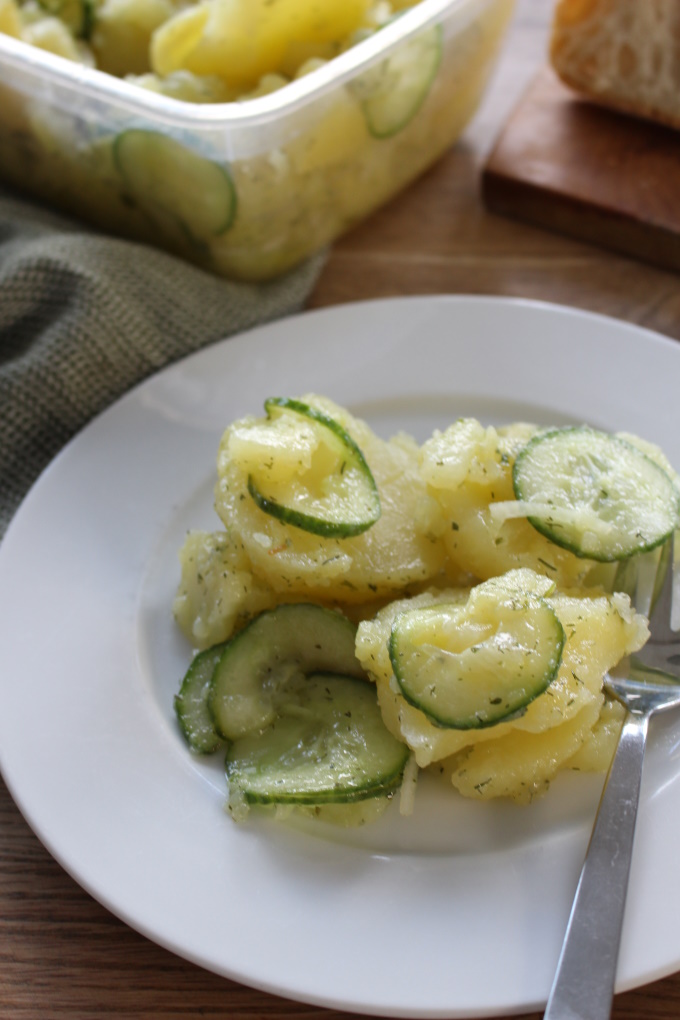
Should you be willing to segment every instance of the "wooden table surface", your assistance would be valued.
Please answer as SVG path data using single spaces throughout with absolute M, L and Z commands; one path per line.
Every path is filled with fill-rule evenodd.
M 602 312 L 643 325 L 680 339 L 680 289 L 678 277 L 487 213 L 479 198 L 479 170 L 512 106 L 544 60 L 550 3 L 546 0 L 519 0 L 517 15 L 499 69 L 484 104 L 462 141 L 414 186 L 335 246 L 309 303 L 310 307 L 402 294 L 467 293 L 509 295 L 546 300 Z M 285 1017 L 337 1020 L 348 1015 L 289 1002 L 215 976 L 167 952 L 125 926 L 75 884 L 45 850 L 27 826 L 4 787 L 0 783 L 0 1020 L 169 1017 L 179 1020 L 198 1017 L 275 1020 Z M 619 1020 L 676 1020 L 680 1015 L 680 974 L 616 998 L 613 1016 Z

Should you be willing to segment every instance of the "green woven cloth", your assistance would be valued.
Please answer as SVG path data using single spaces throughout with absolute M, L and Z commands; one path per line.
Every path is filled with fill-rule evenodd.
M 97 234 L 79 224 L 0 190 L 0 537 L 31 484 L 57 452 L 82 426 L 140 380 L 180 357 L 227 336 L 300 310 L 313 286 L 324 261 L 322 255 L 272 283 L 254 285 L 224 281 L 167 254 L 145 246 Z

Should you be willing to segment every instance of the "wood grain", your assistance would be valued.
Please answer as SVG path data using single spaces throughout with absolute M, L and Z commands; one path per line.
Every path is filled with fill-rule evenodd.
M 680 338 L 680 291 L 677 274 L 651 268 L 641 263 L 489 212 L 481 200 L 481 173 L 499 133 L 545 59 L 550 5 L 546 0 L 519 0 L 516 19 L 499 70 L 480 112 L 460 143 L 414 185 L 335 245 L 310 302 L 312 307 L 400 294 L 425 293 L 499 294 L 557 302 L 607 314 Z
M 480 198 L 480 171 L 498 134 L 515 103 L 544 60 L 549 10 L 548 0 L 519 0 L 517 17 L 495 82 L 481 111 L 462 142 L 404 194 L 334 246 L 309 305 L 315 307 L 398 294 L 473 293 L 513 295 L 558 302 L 607 313 L 680 338 L 680 289 L 678 276 L 488 213 Z M 165 1017 L 175 1020 L 228 1017 L 232 1020 L 337 1020 L 348 1015 L 292 1003 L 214 976 L 158 947 L 123 924 L 85 893 L 47 853 L 24 821 L 4 786 L 0 786 L 0 1020 L 84 1020 Z M 676 1020 L 680 1015 L 680 975 L 617 997 L 614 1020 Z M 519 1020 L 539 1020 L 536 1013 Z
M 482 190 L 486 207 L 496 212 L 608 248 L 675 272 L 680 270 L 680 132 L 607 109 L 581 99 L 563 85 L 551 69 L 544 66 L 533 80 L 505 125 L 482 173 Z

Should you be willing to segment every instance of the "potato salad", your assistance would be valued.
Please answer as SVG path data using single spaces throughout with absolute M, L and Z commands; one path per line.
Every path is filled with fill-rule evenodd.
M 454 0 L 438 21 L 408 28 L 411 3 L 393 0 L 0 0 L 0 33 L 50 54 L 35 60 L 33 52 L 24 58 L 26 74 L 17 75 L 13 48 L 6 66 L 0 44 L 0 178 L 110 232 L 161 247 L 217 275 L 249 281 L 268 280 L 285 272 L 325 246 L 392 197 L 428 167 L 459 137 L 481 100 L 513 9 L 514 0 L 476 0 L 472 19 L 453 18 Z M 363 46 L 364 59 L 348 71 L 348 58 Z
M 0 0 L 0 31 L 75 62 L 83 63 L 139 85 L 189 102 L 212 103 L 239 101 L 272 92 L 345 51 L 384 25 L 418 0 L 305 0 Z
M 646 617 L 633 609 L 629 593 L 649 585 L 648 603 L 668 563 L 669 541 L 680 519 L 680 479 L 659 449 L 631 435 L 611 435 L 586 426 L 545 429 L 521 422 L 490 428 L 473 419 L 460 419 L 420 444 L 406 434 L 381 439 L 368 425 L 325 397 L 268 398 L 262 414 L 241 418 L 225 429 L 217 456 L 215 508 L 222 525 L 212 533 L 190 531 L 180 552 L 181 578 L 174 604 L 175 618 L 195 653 L 175 701 L 180 728 L 194 753 L 223 753 L 226 759 L 230 811 L 239 820 L 255 805 L 295 808 L 351 825 L 378 816 L 398 791 L 408 812 L 417 775 L 423 769 L 444 778 L 453 793 L 480 800 L 503 797 L 525 804 L 546 791 L 559 770 L 604 771 L 614 751 L 624 709 L 603 695 L 603 676 L 641 648 L 649 636 Z

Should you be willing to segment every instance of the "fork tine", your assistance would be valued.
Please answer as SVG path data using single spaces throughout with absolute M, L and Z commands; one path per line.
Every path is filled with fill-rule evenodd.
M 657 597 L 653 600 L 650 614 L 650 621 L 653 620 L 653 641 L 658 642 L 668 642 L 677 637 L 678 624 L 672 615 L 673 607 L 673 601 L 675 554 L 675 541 L 673 536 L 668 542 L 661 555 L 658 568 L 663 571 L 663 582 Z
M 676 531 L 671 540 L 671 554 L 669 560 L 670 567 L 672 592 L 671 591 L 670 624 L 671 630 L 676 634 L 680 629 L 680 531 Z
M 657 588 L 660 571 L 666 561 L 665 556 L 665 546 L 658 547 L 634 557 L 633 569 L 634 575 L 632 590 L 633 603 L 637 612 L 644 616 L 651 618 L 652 609 L 657 600 L 658 593 Z

